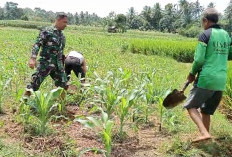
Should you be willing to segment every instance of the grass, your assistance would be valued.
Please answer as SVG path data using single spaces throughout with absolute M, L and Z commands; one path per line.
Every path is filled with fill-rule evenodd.
M 26 157 L 26 155 L 24 151 L 22 150 L 20 145 L 16 144 L 13 142 L 8 143 L 7 140 L 6 142 L 4 137 L 0 137 L 0 156 L 3 157 L 11 156 L 12 157 Z
M 137 40 L 132 40 L 130 43 L 130 51 L 133 53 L 141 53 L 147 55 L 157 55 L 162 56 L 169 57 L 181 62 L 192 62 L 194 57 L 195 48 L 197 43 L 197 41 L 190 41 L 176 40 L 158 39 L 135 39 Z

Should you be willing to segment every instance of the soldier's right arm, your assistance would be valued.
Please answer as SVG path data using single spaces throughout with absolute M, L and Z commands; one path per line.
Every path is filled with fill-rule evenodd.
M 37 59 L 35 58 L 37 57 L 40 47 L 46 42 L 47 34 L 48 34 L 46 30 L 41 30 L 38 37 L 37 38 L 35 43 L 32 48 L 31 54 L 31 58 Z

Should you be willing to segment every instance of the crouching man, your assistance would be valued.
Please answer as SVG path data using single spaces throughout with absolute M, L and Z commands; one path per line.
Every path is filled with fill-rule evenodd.
M 68 82 L 70 79 L 71 71 L 75 71 L 74 72 L 76 76 L 77 77 L 81 76 L 81 83 L 85 83 L 85 77 L 87 69 L 86 61 L 82 53 L 76 51 L 72 51 L 70 52 L 66 55 L 65 64 L 65 72 L 67 76 Z

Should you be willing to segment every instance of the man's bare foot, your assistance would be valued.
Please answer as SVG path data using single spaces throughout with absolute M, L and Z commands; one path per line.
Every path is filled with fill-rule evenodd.
M 209 134 L 208 136 L 201 136 L 191 142 L 196 143 L 208 140 L 212 138 Z

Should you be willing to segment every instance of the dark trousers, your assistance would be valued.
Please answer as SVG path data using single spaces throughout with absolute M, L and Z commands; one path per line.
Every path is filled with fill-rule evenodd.
M 69 76 L 69 74 L 70 76 L 72 69 L 77 77 L 79 76 L 80 73 L 81 77 L 81 78 L 85 78 L 85 74 L 83 70 L 82 65 L 80 63 L 80 59 L 75 57 L 69 56 L 65 59 L 65 72 L 67 76 Z M 68 79 L 69 81 L 70 77 L 68 77 Z
M 37 91 L 44 80 L 49 74 L 54 81 L 55 81 L 55 85 L 63 88 L 66 89 L 68 88 L 67 83 L 67 78 L 65 73 L 64 70 L 60 70 L 57 65 L 51 63 L 45 60 L 41 59 L 40 58 L 39 66 L 38 66 L 36 71 L 32 76 L 32 80 L 30 84 L 28 85 L 27 86 L 28 89 L 33 89 L 33 91 Z

